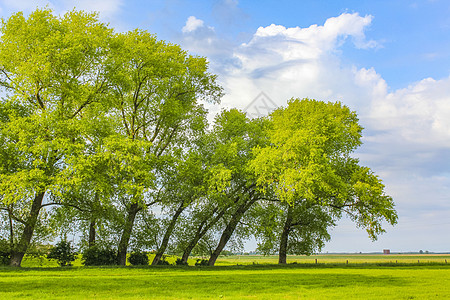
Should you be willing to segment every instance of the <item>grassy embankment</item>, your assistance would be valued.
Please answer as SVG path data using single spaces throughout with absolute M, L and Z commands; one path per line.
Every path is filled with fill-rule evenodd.
M 384 256 L 366 255 L 326 256 L 321 254 L 317 266 L 313 257 L 291 257 L 291 262 L 295 259 L 300 263 L 282 266 L 263 264 L 262 262 L 272 262 L 273 257 L 246 256 L 222 258 L 218 267 L 145 267 L 141 268 L 127 267 L 115 267 L 95 268 L 91 267 L 51 268 L 28 268 L 14 269 L 5 267 L 0 269 L 0 299 L 114 299 L 118 298 L 133 299 L 159 298 L 164 299 L 203 299 L 208 298 L 239 299 L 296 299 L 301 298 L 318 299 L 450 299 L 450 264 L 442 263 L 435 259 L 450 258 L 449 256 L 392 256 L 399 262 L 390 264 Z M 416 260 L 417 257 L 423 262 L 407 263 L 398 261 L 404 259 Z M 250 265 L 236 267 L 237 263 Z M 233 262 L 235 266 L 222 266 Z M 424 263 L 427 258 L 430 262 Z

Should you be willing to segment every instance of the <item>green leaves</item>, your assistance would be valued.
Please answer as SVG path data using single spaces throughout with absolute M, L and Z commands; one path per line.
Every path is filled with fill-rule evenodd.
M 50 10 L 42 10 L 38 9 L 25 18 L 21 12 L 10 17 L 7 21 L 2 20 L 0 48 L 0 66 L 2 77 L 1 81 L 11 94 L 10 100 L 18 101 L 41 111 L 51 111 L 67 118 L 73 117 L 79 113 L 86 104 L 94 101 L 99 91 L 103 88 L 103 84 L 101 63 L 104 58 L 108 40 L 112 31 L 103 24 L 99 22 L 96 15 L 73 11 L 67 13 L 61 18 L 54 16 Z
M 250 162 L 249 166 L 256 176 L 257 183 L 261 190 L 266 191 L 268 187 L 272 187 L 280 200 L 295 206 L 299 199 L 314 202 L 326 207 L 330 207 L 335 210 L 334 215 L 339 216 L 342 210 L 347 212 L 359 226 L 364 227 L 372 239 L 382 232 L 381 224 L 383 220 L 395 225 L 397 218 L 392 199 L 384 194 L 384 186 L 379 178 L 372 174 L 369 168 L 358 166 L 358 161 L 349 155 L 360 145 L 362 127 L 358 123 L 358 119 L 355 113 L 339 103 L 328 103 L 307 99 L 291 99 L 287 107 L 276 110 L 271 116 L 271 124 L 268 134 L 270 144 L 265 147 L 258 147 L 254 149 L 255 158 Z

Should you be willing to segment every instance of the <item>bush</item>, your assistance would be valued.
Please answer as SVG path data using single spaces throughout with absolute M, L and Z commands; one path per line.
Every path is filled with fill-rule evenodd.
M 208 266 L 208 260 L 206 259 L 197 259 L 195 265 L 196 266 Z
M 188 265 L 188 263 L 183 261 L 182 260 L 181 258 L 177 258 L 175 262 L 176 265 Z
M 131 265 L 148 265 L 149 263 L 149 261 L 148 256 L 146 252 L 132 252 L 129 257 L 128 260 Z
M 82 261 L 83 265 L 88 266 L 94 266 L 113 265 L 117 265 L 117 259 L 116 252 L 111 248 L 107 246 L 102 247 L 98 245 L 94 245 L 85 250 L 83 254 Z
M 56 259 L 59 265 L 63 267 L 66 266 L 71 266 L 73 261 L 76 259 L 76 254 L 73 247 L 72 248 L 71 242 L 66 242 L 68 241 L 61 240 L 58 244 L 50 249 L 50 252 L 47 256 L 48 259 Z
M 158 265 L 169 265 L 171 264 L 167 261 L 166 260 L 166 255 L 163 255 L 162 257 L 157 264 Z
M 9 264 L 10 259 L 11 255 L 11 250 L 10 245 L 8 241 L 4 239 L 0 239 L 0 265 L 5 265 Z

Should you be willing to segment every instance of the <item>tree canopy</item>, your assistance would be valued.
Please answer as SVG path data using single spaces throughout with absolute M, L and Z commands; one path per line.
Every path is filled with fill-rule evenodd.
M 144 30 L 117 33 L 99 20 L 97 14 L 73 10 L 57 17 L 48 9 L 38 9 L 27 16 L 17 13 L 0 23 L 0 85 L 3 95 L 0 101 L 0 230 L 8 240 L 0 243 L 8 246 L 9 264 L 18 266 L 33 244 L 53 242 L 59 234 L 62 245 L 70 229 L 81 238 L 79 245 L 89 257 L 95 257 L 95 251 L 115 255 L 117 264 L 125 265 L 129 249 L 155 251 L 154 264 L 163 263 L 166 251 L 182 255 L 180 263 L 186 263 L 191 252 L 208 248 L 211 266 L 228 244 L 239 245 L 242 240 L 254 235 L 265 252 L 278 252 L 283 264 L 288 253 L 309 254 L 319 250 L 330 237 L 328 231 L 345 213 L 373 239 L 384 232 L 383 223 L 396 224 L 397 218 L 392 198 L 385 194 L 383 181 L 351 155 L 361 143 L 362 129 L 358 122 L 357 114 L 341 103 L 323 102 L 310 99 L 291 99 L 287 106 L 275 110 L 270 116 L 252 119 L 237 109 L 224 110 L 215 117 L 213 124 L 208 124 L 205 102 L 218 103 L 223 93 L 216 76 L 209 72 L 207 59 L 192 55 L 177 45 L 169 43 Z

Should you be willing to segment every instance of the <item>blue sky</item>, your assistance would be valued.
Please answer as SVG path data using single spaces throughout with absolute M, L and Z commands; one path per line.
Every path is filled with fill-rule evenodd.
M 386 184 L 388 193 L 394 198 L 400 218 L 396 228 L 387 227 L 387 232 L 376 242 L 371 242 L 364 232 L 345 220 L 332 232 L 332 240 L 323 251 L 336 252 L 372 252 L 388 248 L 394 251 L 450 251 L 450 0 L 347 1 L 285 1 L 247 1 L 239 0 L 189 1 L 176 0 L 166 1 L 81 0 L 44 1 L 4 0 L 0 2 L 0 15 L 5 18 L 19 9 L 26 12 L 47 5 L 60 14 L 73 8 L 99 11 L 101 19 L 120 31 L 141 28 L 156 34 L 160 38 L 176 43 L 193 53 L 208 57 L 213 72 L 217 74 L 226 92 L 220 107 L 209 107 L 212 113 L 219 111 L 221 107 L 237 107 L 243 109 L 261 92 L 265 92 L 277 106 L 283 106 L 290 97 L 308 97 L 326 101 L 340 101 L 356 110 L 364 127 L 364 144 L 356 153 L 363 163 L 377 172 Z

